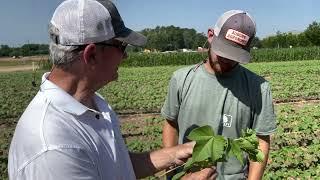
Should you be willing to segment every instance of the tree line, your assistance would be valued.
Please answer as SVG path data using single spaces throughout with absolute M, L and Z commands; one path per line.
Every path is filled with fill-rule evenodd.
M 282 48 L 301 47 L 320 46 L 320 22 L 315 21 L 310 24 L 309 25 L 305 31 L 299 33 L 285 32 L 281 32 L 279 31 L 275 34 L 277 35 L 269 36 L 261 40 L 260 39 L 256 37 L 254 40 L 253 45 L 254 46 L 258 48 Z
M 7 45 L 0 45 L 0 57 L 6 57 L 11 56 L 9 57 L 17 56 L 15 57 L 25 56 L 40 55 L 49 54 L 49 46 L 46 44 L 25 44 L 20 47 L 10 47 Z
M 206 35 L 202 33 L 197 33 L 195 29 L 182 28 L 173 26 L 163 27 L 165 26 L 157 26 L 156 28 L 152 29 L 145 29 L 140 32 L 147 37 L 148 41 L 145 47 L 148 49 L 153 49 L 163 51 L 169 51 L 181 49 L 185 48 L 188 49 L 197 49 L 198 47 L 202 47 L 206 41 Z
M 195 29 L 183 28 L 172 26 L 158 26 L 152 29 L 148 28 L 141 31 L 148 39 L 147 44 L 142 48 L 138 48 L 130 46 L 128 48 L 128 52 L 135 51 L 140 51 L 143 49 L 148 49 L 152 51 L 170 51 L 182 49 L 190 49 L 195 50 L 199 47 L 203 47 L 206 41 L 206 34 L 202 33 L 198 33 Z M 266 37 L 261 40 L 257 37 L 254 38 L 251 47 L 262 48 L 282 48 L 299 47 L 320 46 L 320 22 L 312 22 L 305 31 L 299 33 L 285 32 L 278 32 L 274 35 Z M 47 44 L 26 44 L 20 47 L 10 47 L 7 45 L 0 45 L 0 57 L 7 56 L 25 56 L 45 54 L 49 53 Z

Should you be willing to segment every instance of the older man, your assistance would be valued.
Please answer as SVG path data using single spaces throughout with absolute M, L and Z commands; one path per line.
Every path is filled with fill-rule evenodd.
M 227 162 L 217 164 L 218 179 L 232 180 L 235 179 L 247 179 L 254 180 L 261 179 L 267 162 L 269 152 L 270 140 L 270 135 L 275 132 L 276 128 L 275 116 L 272 101 L 271 89 L 269 84 L 264 78 L 257 75 L 239 64 L 240 63 L 245 64 L 249 62 L 250 58 L 250 45 L 256 33 L 256 26 L 252 17 L 246 12 L 239 10 L 232 10 L 224 13 L 218 20 L 214 28 L 208 28 L 207 39 L 209 46 L 208 58 L 199 64 L 177 70 L 173 75 L 171 79 L 167 98 L 162 109 L 162 114 L 166 119 L 163 131 L 163 141 L 164 147 L 171 147 L 177 144 L 186 142 L 186 137 L 191 130 L 197 126 L 210 125 L 217 134 L 230 138 L 236 138 L 240 136 L 242 130 L 249 128 L 256 130 L 259 146 L 265 156 L 264 163 L 251 162 L 245 155 L 242 165 L 235 157 L 230 157 Z
M 115 6 L 109 1 L 81 0 L 66 0 L 55 11 L 50 23 L 49 30 L 51 40 L 50 47 L 50 53 L 54 66 L 50 73 L 44 73 L 40 89 L 19 120 L 10 147 L 8 168 L 10 179 L 37 179 L 41 180 L 48 179 L 62 180 L 97 179 L 134 179 L 147 176 L 173 165 L 181 165 L 192 153 L 193 144 L 191 143 L 147 153 L 136 154 L 128 152 L 119 129 L 119 124 L 117 116 L 105 99 L 95 92 L 118 77 L 117 69 L 120 63 L 126 56 L 125 48 L 127 44 L 141 46 L 147 41 L 145 37 L 125 27 L 123 22 Z M 200 177 L 213 179 L 216 175 L 213 169 L 209 168 L 194 174 L 190 174 L 184 178 Z

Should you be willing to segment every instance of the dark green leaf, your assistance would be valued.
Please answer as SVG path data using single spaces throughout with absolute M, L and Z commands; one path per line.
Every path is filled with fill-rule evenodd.
M 208 140 L 214 136 L 214 133 L 211 127 L 211 126 L 206 125 L 208 126 L 199 127 L 192 130 L 188 136 L 188 139 L 195 141 L 200 140 Z
M 232 141 L 229 141 L 230 149 L 229 154 L 235 156 L 241 163 L 243 166 L 243 154 L 241 149 L 238 143 L 239 142 L 234 141 L 230 140 Z

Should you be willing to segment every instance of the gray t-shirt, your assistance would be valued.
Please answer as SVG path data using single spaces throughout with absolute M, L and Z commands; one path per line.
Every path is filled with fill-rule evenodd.
M 171 78 L 167 97 L 161 112 L 166 119 L 177 122 L 179 129 L 179 143 L 183 143 L 187 141 L 186 137 L 192 129 L 200 126 L 209 125 L 212 127 L 215 133 L 230 138 L 236 138 L 240 136 L 242 129 L 250 128 L 255 130 L 258 135 L 271 135 L 276 129 L 276 124 L 271 92 L 269 84 L 266 80 L 245 68 L 240 65 L 238 65 L 229 72 L 222 75 L 211 74 L 205 70 L 204 63 L 183 68 L 176 71 Z M 238 160 L 232 157 L 225 163 L 218 163 L 217 169 L 219 173 L 219 179 L 240 179 L 244 178 L 247 171 L 247 165 L 242 166 Z M 246 156 L 244 162 L 248 162 Z

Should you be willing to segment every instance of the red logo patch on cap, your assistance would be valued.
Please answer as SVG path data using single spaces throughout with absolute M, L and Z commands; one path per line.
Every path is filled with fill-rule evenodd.
M 248 42 L 250 38 L 249 36 L 238 31 L 231 29 L 229 29 L 226 34 L 225 38 L 229 40 L 242 45 L 245 46 Z

